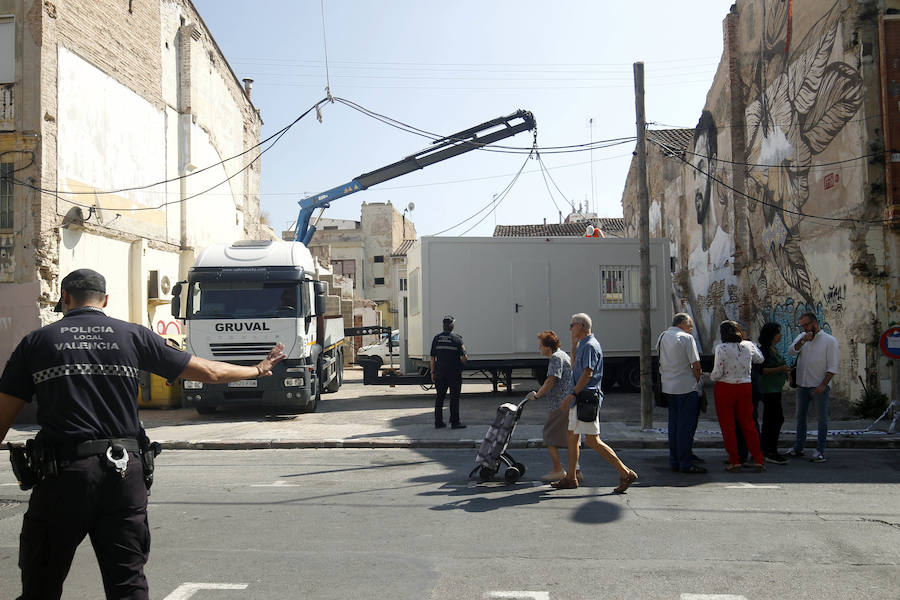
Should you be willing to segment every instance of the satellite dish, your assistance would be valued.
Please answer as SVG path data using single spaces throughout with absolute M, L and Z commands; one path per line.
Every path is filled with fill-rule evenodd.
M 409 202 L 408 207 L 407 207 L 409 211 L 413 211 L 415 207 L 415 203 L 413 202 Z

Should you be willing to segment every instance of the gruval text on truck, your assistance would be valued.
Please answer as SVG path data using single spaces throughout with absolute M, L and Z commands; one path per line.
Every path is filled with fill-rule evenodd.
M 206 384 L 187 380 L 183 382 L 183 403 L 202 414 L 212 412 L 219 406 L 267 406 L 306 412 L 315 411 L 322 391 L 337 391 L 342 384 L 343 346 L 343 320 L 341 315 L 325 315 L 326 284 L 318 280 L 313 259 L 303 243 L 265 240 L 245 240 L 226 245 L 214 245 L 203 250 L 189 272 L 187 281 L 178 283 L 173 290 L 172 315 L 184 319 L 187 349 L 196 356 L 241 364 L 253 364 L 259 361 L 276 342 L 284 343 L 287 359 L 275 366 L 272 377 L 245 380 L 224 384 Z

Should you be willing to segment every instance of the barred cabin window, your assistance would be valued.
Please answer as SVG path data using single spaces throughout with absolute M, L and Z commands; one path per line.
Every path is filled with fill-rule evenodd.
M 13 175 L 13 163 L 0 163 L 0 229 L 12 229 L 14 226 L 13 222 L 14 208 L 13 183 L 12 179 Z
M 608 307 L 636 308 L 640 307 L 640 268 L 632 266 L 605 266 L 600 268 L 600 305 Z M 651 266 L 651 281 L 650 300 L 651 308 L 656 308 L 656 269 Z
M 625 304 L 625 269 L 603 268 L 601 271 L 601 304 L 608 305 L 608 304 L 619 305 Z

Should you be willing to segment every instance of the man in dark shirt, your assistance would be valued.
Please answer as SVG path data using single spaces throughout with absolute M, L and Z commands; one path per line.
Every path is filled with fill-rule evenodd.
M 23 522 L 19 557 L 23 589 L 20 600 L 59 598 L 77 546 L 89 534 L 99 565 L 107 598 L 147 599 L 148 587 L 143 568 L 149 553 L 150 536 L 147 518 L 147 497 L 138 438 L 142 430 L 137 413 L 138 376 L 144 369 L 171 380 L 180 376 L 203 382 L 227 382 L 269 375 L 273 366 L 285 358 L 282 344 L 277 344 L 261 362 L 249 367 L 202 359 L 168 346 L 164 339 L 143 326 L 108 317 L 102 312 L 108 301 L 104 276 L 90 269 L 78 269 L 63 278 L 57 311 L 65 313 L 61 320 L 25 335 L 13 352 L 0 379 L 0 442 L 4 439 L 15 418 L 27 401 L 37 400 L 37 420 L 41 427 L 35 441 L 47 458 L 42 464 L 43 477 L 34 487 Z
M 443 417 L 443 403 L 449 386 L 450 393 L 450 416 L 451 428 L 458 429 L 467 427 L 459 421 L 459 399 L 461 391 L 461 379 L 462 365 L 467 359 L 466 351 L 461 337 L 453 332 L 455 321 L 452 316 L 448 315 L 443 318 L 443 332 L 435 336 L 432 343 L 430 355 L 430 368 L 436 391 L 435 412 L 435 428 L 442 428 L 446 426 Z

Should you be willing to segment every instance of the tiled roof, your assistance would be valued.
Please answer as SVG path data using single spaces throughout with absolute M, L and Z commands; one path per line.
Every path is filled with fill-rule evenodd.
M 400 244 L 393 252 L 392 250 L 391 256 L 406 256 L 410 248 L 416 240 L 414 239 L 404 239 Z
M 583 221 L 559 224 L 557 223 L 526 225 L 496 225 L 494 232 L 494 237 L 579 237 L 584 235 L 587 225 L 598 227 L 609 237 L 620 237 L 624 235 L 625 227 L 624 218 L 591 218 Z
M 694 129 L 662 129 L 660 130 L 648 130 L 646 134 L 649 142 L 654 142 L 657 147 L 667 155 L 683 154 L 684 151 L 690 149 L 693 143 Z

